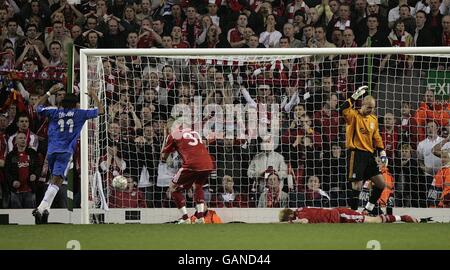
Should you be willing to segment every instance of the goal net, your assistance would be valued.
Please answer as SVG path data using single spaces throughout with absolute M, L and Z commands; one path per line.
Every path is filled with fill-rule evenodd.
M 165 128 L 169 117 L 188 119 L 193 129 L 201 135 L 217 167 L 204 187 L 207 207 L 219 210 L 222 215 L 255 215 L 251 208 L 269 209 L 273 208 L 313 206 L 318 207 L 347 207 L 350 190 L 345 142 L 345 123 L 338 106 L 360 86 L 369 85 L 369 93 L 376 98 L 379 128 L 389 160 L 389 166 L 382 170 L 388 185 L 380 200 L 381 207 L 422 208 L 442 206 L 442 193 L 445 183 L 433 181 L 442 165 L 441 159 L 431 153 L 432 145 L 448 135 L 450 114 L 449 110 L 450 68 L 447 49 L 440 48 L 437 55 L 433 49 L 399 48 L 346 48 L 340 49 L 184 50 L 81 50 L 81 92 L 94 87 L 105 107 L 106 114 L 88 123 L 82 134 L 82 183 L 83 209 L 92 213 L 104 213 L 118 211 L 130 220 L 142 218 L 143 212 L 133 210 L 153 209 L 147 222 L 169 222 L 179 218 L 174 202 L 167 191 L 170 182 L 183 162 L 177 153 L 172 153 L 166 163 L 160 163 L 160 151 L 165 142 Z M 366 182 L 360 197 L 362 205 L 370 192 L 370 184 Z M 129 181 L 121 186 L 112 181 L 118 175 L 125 176 Z M 186 191 L 187 207 L 193 207 L 193 190 Z M 86 95 L 82 95 L 82 106 L 90 105 Z M 232 216 L 229 220 L 238 221 Z

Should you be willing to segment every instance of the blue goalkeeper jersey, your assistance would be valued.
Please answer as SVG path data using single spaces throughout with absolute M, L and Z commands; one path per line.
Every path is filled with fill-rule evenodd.
M 37 111 L 39 114 L 49 118 L 48 139 L 48 148 L 47 153 L 61 153 L 68 152 L 72 153 L 75 151 L 77 140 L 81 132 L 83 126 L 86 120 L 98 117 L 98 110 L 97 108 L 85 110 L 81 109 L 61 109 L 54 107 L 50 107 L 38 106 Z

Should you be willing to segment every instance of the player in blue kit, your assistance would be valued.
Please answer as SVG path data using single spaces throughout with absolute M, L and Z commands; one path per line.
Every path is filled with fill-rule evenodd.
M 55 107 L 44 107 L 43 105 L 49 97 L 64 87 L 62 84 L 56 84 L 43 96 L 40 99 L 36 105 L 36 109 L 39 114 L 48 117 L 49 121 L 48 136 L 48 145 L 47 156 L 49 169 L 52 175 L 46 192 L 43 199 L 38 207 L 32 211 L 36 224 L 45 224 L 48 220 L 49 210 L 56 195 L 67 174 L 69 167 L 80 133 L 85 122 L 89 119 L 95 118 L 100 114 L 104 114 L 104 108 L 93 90 L 89 90 L 87 94 L 94 100 L 95 104 L 98 108 L 94 108 L 85 110 L 78 108 L 78 97 L 72 94 L 66 94 L 59 108 Z

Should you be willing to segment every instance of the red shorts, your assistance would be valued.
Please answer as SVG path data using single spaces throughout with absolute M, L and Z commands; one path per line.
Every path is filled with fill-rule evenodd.
M 340 218 L 340 223 L 363 223 L 365 217 L 359 212 L 355 211 L 351 209 L 345 208 L 336 208 L 336 210 L 338 210 Z
M 187 190 L 191 188 L 194 183 L 197 184 L 203 185 L 207 183 L 208 182 L 208 178 L 211 172 L 210 170 L 204 171 L 193 171 L 189 169 L 184 168 L 180 168 L 177 173 L 174 177 L 172 181 L 176 186 L 176 189 L 183 189 Z

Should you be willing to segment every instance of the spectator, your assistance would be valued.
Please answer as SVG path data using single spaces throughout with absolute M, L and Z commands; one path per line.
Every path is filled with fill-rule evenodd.
M 333 25 L 337 22 L 338 18 L 338 12 L 340 4 L 340 1 L 336 0 L 325 0 L 320 2 L 323 2 L 315 7 L 317 11 L 319 16 L 324 18 L 325 19 L 324 23 L 328 25 L 331 23 Z
M 416 149 L 416 146 L 418 142 L 417 126 L 416 122 L 414 118 L 411 114 L 411 104 L 408 102 L 403 102 L 402 104 L 401 115 L 401 124 L 400 141 L 403 145 L 405 143 L 411 145 L 413 149 Z M 420 13 L 421 11 L 417 12 Z
M 99 169 L 106 187 L 112 185 L 113 178 L 119 175 L 123 175 L 127 166 L 125 161 L 122 156 L 120 149 L 119 150 L 120 145 L 116 144 L 111 144 L 111 146 L 108 146 L 105 156 L 100 157 Z M 116 132 L 115 130 L 111 132 Z
M 164 16 L 166 23 L 168 29 L 172 29 L 176 26 L 181 28 L 186 18 L 186 16 L 183 11 L 183 10 L 179 4 L 175 4 L 171 6 L 171 11 L 170 15 L 164 15 Z M 153 16 L 148 16 L 151 17 Z
M 425 185 L 426 183 L 426 190 L 418 191 L 426 194 L 426 193 L 431 186 L 433 179 L 433 177 L 442 166 L 441 159 L 435 156 L 432 151 L 433 147 L 444 139 L 438 135 L 438 125 L 433 121 L 429 121 L 426 126 L 427 138 L 419 142 L 417 149 L 417 157 L 419 161 L 419 165 L 421 169 L 425 175 L 425 179 L 422 180 Z
M 395 184 L 395 190 L 396 206 L 403 207 L 426 207 L 426 189 L 427 191 L 426 183 L 423 179 L 423 175 L 419 167 L 419 165 L 416 159 L 412 157 L 412 152 L 413 148 L 408 144 L 402 144 L 400 147 L 399 158 L 394 160 L 394 175 L 397 180 Z
M 351 92 L 352 93 L 355 89 L 355 84 L 356 80 L 352 69 L 350 69 L 349 61 L 346 56 L 340 56 L 336 66 L 337 70 L 337 77 L 335 82 L 336 92 L 340 95 L 340 99 L 344 100 L 348 98 Z
M 338 198 L 342 200 L 343 198 L 343 202 L 339 202 L 339 205 L 347 205 L 345 200 L 346 196 L 345 192 L 348 188 L 347 187 L 348 181 L 346 177 L 347 173 L 346 155 L 339 143 L 333 142 L 331 145 L 331 151 L 324 151 L 324 155 L 322 185 L 323 189 L 330 192 L 331 195 L 333 192 L 337 192 L 339 194 Z M 331 196 L 334 201 L 335 197 Z M 344 192 L 344 194 L 341 193 Z
M 178 26 L 174 26 L 172 29 L 171 35 L 172 39 L 172 43 L 174 48 L 188 48 L 191 46 L 187 42 L 183 40 L 182 31 L 181 27 Z
M 302 30 L 302 37 L 301 41 L 302 43 L 301 47 L 307 47 L 308 45 L 314 37 L 314 27 L 311 25 L 305 25 Z
M 130 175 L 123 175 L 127 178 L 128 184 L 127 188 L 123 190 L 119 190 L 114 188 L 112 189 L 111 194 L 109 198 L 109 207 L 116 208 L 145 208 L 147 207 L 144 195 L 136 186 L 136 183 Z
M 84 39 L 84 47 L 89 48 L 101 48 L 101 38 L 103 35 L 102 33 L 94 30 L 89 30 L 85 32 L 82 35 Z
M 332 31 L 331 39 L 332 43 L 337 47 L 341 47 L 343 43 L 343 31 L 339 30 L 340 29 L 336 29 Z
M 258 208 L 274 208 L 287 207 L 289 197 L 287 193 L 280 189 L 280 178 L 277 173 L 273 172 L 267 176 L 267 183 L 266 187 L 264 191 L 260 196 L 258 202 Z
M 16 137 L 19 133 L 23 133 L 26 134 L 26 140 L 27 146 L 35 151 L 37 151 L 39 143 L 38 136 L 32 132 L 29 128 L 30 124 L 30 120 L 28 115 L 24 113 L 19 115 L 16 123 L 18 130 L 15 134 L 9 136 L 8 141 L 8 152 L 12 152 L 14 149 L 14 145 L 16 145 Z
M 140 5 L 140 9 L 138 9 L 136 16 L 137 21 L 142 22 L 145 18 L 149 18 L 153 17 L 154 13 L 154 11 L 152 7 L 151 2 L 150 0 L 142 0 Z M 178 8 L 178 10 L 180 10 L 180 6 L 178 5 L 174 5 L 173 7 L 172 5 L 172 16 L 175 16 L 175 11 L 174 13 L 175 6 L 179 7 Z
M 443 13 L 442 14 L 440 9 L 441 1 L 441 0 L 430 0 L 429 7 L 430 5 L 430 11 L 427 15 L 427 24 L 435 35 L 435 36 L 440 37 L 443 30 L 443 24 L 442 22 L 444 17 L 445 17 Z M 415 15 L 415 14 L 412 10 L 410 14 Z M 444 42 L 440 45 L 445 46 L 446 46 Z
M 18 33 L 18 27 L 19 25 L 17 20 L 10 18 L 7 22 L 6 27 L 7 25 L 7 31 L 5 32 L 1 32 L 0 41 L 2 45 L 6 39 L 12 42 L 13 48 L 16 52 L 17 47 L 24 42 L 25 38 L 22 34 Z
M 418 136 L 418 141 L 421 141 L 425 139 L 425 127 L 428 121 L 433 121 L 439 126 L 444 126 L 448 124 L 450 119 L 450 114 L 444 104 L 440 104 L 435 101 L 435 97 L 434 92 L 431 88 L 425 91 L 425 101 L 421 102 L 414 116 L 414 118 L 418 128 L 417 132 Z
M 199 45 L 200 48 L 225 48 L 229 47 L 229 46 L 228 42 L 223 42 L 220 38 L 220 29 L 219 27 L 215 25 L 211 25 L 208 29 L 206 34 L 206 38 L 204 42 Z
M 408 6 L 408 1 L 406 0 L 399 0 L 398 2 L 398 6 L 395 7 L 390 10 L 388 16 L 389 28 L 393 29 L 394 25 L 394 24 L 400 17 L 400 7 L 404 5 L 407 5 L 410 9 L 410 11 L 411 15 L 415 16 L 415 8 L 411 7 Z M 431 0 L 434 1 L 441 1 L 439 0 Z
M 393 28 L 391 32 L 388 37 L 392 47 L 409 47 L 414 46 L 414 42 L 413 38 L 410 33 L 405 31 L 405 25 L 404 20 L 400 19 L 394 23 Z M 390 69 L 390 73 L 397 77 L 397 74 L 403 74 L 403 72 L 409 73 L 413 66 L 414 56 L 412 55 L 394 54 L 396 55 L 390 55 L 389 60 L 389 68 L 394 69 L 393 72 Z
M 152 27 L 153 27 L 153 23 L 151 19 L 152 18 L 143 18 L 141 22 L 141 27 L 139 31 L 138 42 L 137 47 L 140 48 L 151 48 L 157 46 L 161 44 L 162 40 L 161 36 L 154 31 Z M 181 35 L 181 30 L 178 26 L 178 28 L 180 32 L 180 37 Z
M 306 13 L 307 21 L 306 23 L 313 26 L 314 27 L 323 26 L 323 16 L 319 16 L 318 11 L 313 7 L 314 8 L 310 8 Z
M 404 5 L 400 7 L 400 17 L 399 19 L 404 22 L 405 30 L 407 32 L 411 34 L 412 35 L 414 35 L 414 31 L 416 26 L 415 17 L 412 16 L 410 12 L 410 8 L 408 5 Z M 417 16 L 417 11 L 416 14 Z
M 252 188 L 252 192 L 262 192 L 264 188 L 265 175 L 267 171 L 276 171 L 281 181 L 281 186 L 284 186 L 284 182 L 283 182 L 287 175 L 287 166 L 282 155 L 274 151 L 274 145 L 272 140 L 269 141 L 261 144 L 261 148 L 262 152 L 259 153 L 252 159 L 248 168 L 247 175 L 253 181 Z
M 391 46 L 386 34 L 381 31 L 379 27 L 379 20 L 378 16 L 374 15 L 370 15 L 367 17 L 368 35 L 364 36 L 362 40 L 360 40 L 358 44 L 363 47 L 387 47 Z M 371 66 L 373 71 L 371 76 L 373 82 L 377 82 L 379 77 L 375 74 L 380 74 L 384 70 L 389 57 L 389 55 L 374 55 L 370 60 L 372 62 Z M 364 67 L 369 60 L 368 57 L 360 57 L 358 60 L 357 69 L 357 74 L 368 74 Z M 355 79 L 356 81 L 365 83 L 365 82 L 369 81 L 369 75 L 361 75 Z
M 154 32 L 160 36 L 162 36 L 169 33 L 170 32 L 166 30 L 166 24 L 164 18 L 160 16 L 156 16 L 158 17 L 153 18 L 153 22 L 152 25 Z
M 309 44 L 308 42 L 308 47 L 313 48 L 335 48 L 336 46 L 328 41 L 326 38 L 326 32 L 324 27 L 322 26 L 317 26 L 316 28 L 315 26 L 314 38 L 310 39 Z M 319 70 L 317 67 L 323 64 L 326 59 L 330 59 L 334 58 L 332 56 L 316 55 L 312 58 L 314 63 L 316 67 L 317 72 Z
M 323 103 L 321 111 L 315 111 L 314 116 L 315 126 L 319 128 L 322 135 L 322 140 L 324 143 L 324 148 L 329 150 L 329 144 L 333 142 L 337 142 L 339 138 L 338 136 L 339 130 L 339 125 L 343 124 L 341 119 L 337 110 L 331 110 L 329 103 Z
M 307 4 L 302 0 L 296 0 L 287 5 L 286 10 L 287 17 L 288 21 L 288 23 L 293 23 L 294 19 L 294 14 L 298 11 L 302 12 L 304 14 L 308 12 L 309 8 Z
M 126 39 L 125 32 L 124 33 L 122 29 L 121 31 L 121 26 L 119 25 L 119 21 L 116 17 L 112 17 L 106 22 L 107 26 L 107 30 L 102 31 L 104 35 L 104 44 L 105 48 L 125 48 L 126 43 Z
M 67 57 L 64 56 L 62 45 L 59 41 L 53 41 L 49 44 L 49 48 L 50 56 L 48 60 L 48 65 L 44 65 L 44 67 L 63 68 L 65 68 L 67 63 Z M 44 64 L 45 59 L 42 59 L 41 55 L 39 55 L 41 59 L 41 60 Z
M 249 207 L 248 198 L 246 194 L 242 193 L 236 192 L 234 187 L 235 183 L 232 177 L 228 175 L 223 176 L 221 192 L 218 192 L 212 196 L 211 201 L 211 207 L 220 208 L 245 208 Z
M 138 154 L 138 159 L 134 166 L 138 167 L 137 170 L 140 176 L 138 181 L 137 186 L 144 194 L 147 207 L 154 207 L 154 187 L 157 181 L 156 177 L 158 172 L 158 163 L 160 156 L 160 147 L 161 143 L 157 139 L 154 132 L 152 125 L 148 125 L 143 127 L 143 136 L 139 136 L 135 138 L 136 147 Z
M 249 193 L 249 184 L 246 171 L 249 166 L 250 157 L 249 148 L 239 144 L 238 142 L 232 139 L 223 138 L 223 140 L 217 140 L 216 142 L 209 145 L 209 150 L 216 163 L 217 178 L 220 179 L 226 176 L 230 176 L 234 179 L 238 187 L 238 191 L 242 193 Z M 215 182 L 215 179 L 210 179 L 210 185 L 212 189 L 217 190 L 219 184 Z
M 320 188 L 321 186 L 320 180 L 317 176 L 313 175 L 308 178 L 306 186 L 306 195 L 305 193 L 306 202 L 307 206 L 320 207 L 329 207 L 330 205 L 330 196 L 324 191 Z
M 195 7 L 191 6 L 187 8 L 187 13 L 186 20 L 183 22 L 182 27 L 182 33 L 184 41 L 188 43 L 190 48 L 196 48 L 196 41 L 200 35 L 202 31 L 201 23 L 199 19 L 197 17 L 197 11 Z
M 332 25 L 329 24 L 327 28 L 327 34 L 326 36 L 328 40 L 331 40 L 331 35 L 334 30 L 338 29 L 342 31 L 346 29 L 352 28 L 352 30 L 355 26 L 355 24 L 351 19 L 351 11 L 350 6 L 344 3 L 339 6 L 338 16 L 338 20 Z
M 211 0 L 208 1 L 208 7 L 207 5 L 208 10 L 207 14 L 211 19 L 213 23 L 217 26 L 220 26 L 221 24 L 220 17 L 218 14 L 219 7 L 216 2 L 217 1 Z
M 445 15 L 442 19 L 442 31 L 437 33 L 436 36 L 438 36 L 438 41 L 441 41 L 441 43 L 438 43 L 439 45 L 444 46 L 449 46 L 450 44 L 450 15 Z M 438 68 L 443 69 L 442 65 Z M 436 28 L 434 28 L 434 32 L 436 32 Z M 429 19 L 431 18 L 427 18 L 427 22 Z
M 301 41 L 295 38 L 295 32 L 294 25 L 291 23 L 287 23 L 283 26 L 283 30 L 284 36 L 288 38 L 288 46 L 291 48 L 300 48 L 302 44 L 301 45 Z
M 414 33 L 414 46 L 418 47 L 425 46 L 434 46 L 437 42 L 436 37 L 428 26 L 426 22 L 427 18 L 426 13 L 422 10 L 420 10 L 416 12 L 416 27 Z M 416 61 L 419 63 L 427 62 L 428 61 L 423 61 L 420 59 L 426 59 L 424 58 L 420 58 Z
M 246 42 L 244 38 L 244 32 L 246 28 L 248 23 L 248 19 L 246 15 L 242 14 L 240 14 L 236 22 L 236 24 L 235 28 L 230 29 L 227 34 L 227 39 L 229 43 L 232 48 L 240 48 L 244 46 Z
M 384 148 L 389 159 L 392 160 L 395 158 L 395 153 L 396 149 L 398 149 L 399 138 L 398 129 L 394 116 L 392 113 L 389 112 L 384 115 L 384 124 L 380 131 L 384 144 Z
M 35 208 L 35 182 L 39 173 L 39 159 L 36 151 L 27 146 L 27 135 L 20 131 L 16 136 L 15 144 L 16 146 L 13 151 L 6 156 L 5 165 L 5 169 L 8 173 L 6 175 L 6 179 L 10 186 L 11 194 L 11 208 Z
M 99 24 L 98 19 L 96 16 L 92 15 L 86 17 L 85 22 L 83 28 L 85 31 L 90 30 L 97 30 L 99 28 Z
M 68 45 L 72 43 L 74 41 L 70 38 L 70 34 L 66 33 L 66 29 L 63 22 L 61 21 L 54 21 L 52 25 L 52 32 L 46 37 L 45 42 L 46 46 L 50 53 L 51 53 L 52 49 L 51 46 L 55 41 L 61 44 L 61 50 L 64 54 L 64 59 L 67 59 L 67 53 L 66 51 L 68 47 Z
M 441 194 L 432 199 L 438 200 L 437 206 L 440 207 L 450 208 L 450 173 L 449 169 L 450 165 L 450 148 L 443 148 L 447 145 L 450 140 L 450 138 L 447 133 L 447 137 L 438 144 L 433 147 L 433 153 L 440 157 L 442 160 L 442 167 L 436 174 L 433 181 L 432 186 Z
M 138 32 L 140 28 L 140 26 L 136 18 L 136 12 L 133 6 L 126 6 L 124 12 L 124 16 L 122 22 L 121 20 L 121 24 L 124 28 L 124 31 L 129 32 Z
M 266 27 L 265 31 L 260 34 L 259 42 L 263 44 L 266 48 L 273 48 L 277 46 L 280 38 L 281 38 L 282 34 L 278 31 L 275 29 L 276 25 L 276 20 L 274 15 L 268 15 L 266 21 Z

